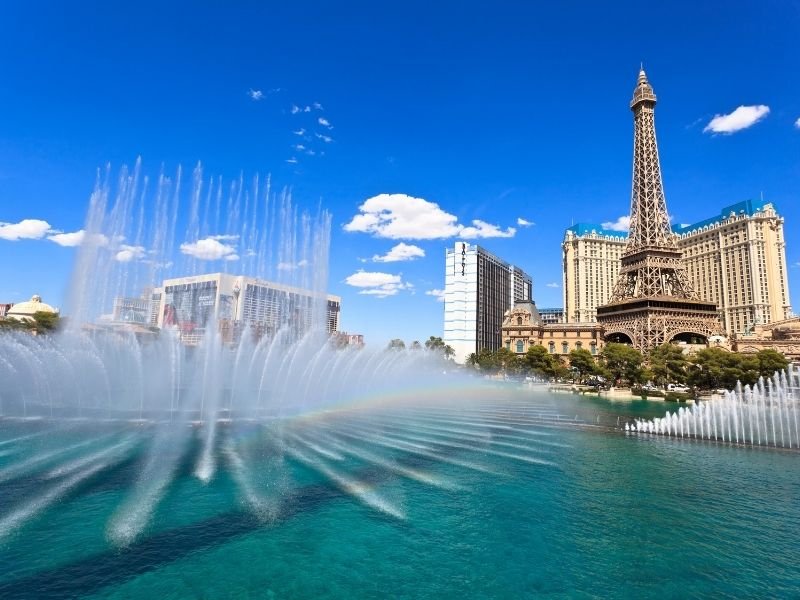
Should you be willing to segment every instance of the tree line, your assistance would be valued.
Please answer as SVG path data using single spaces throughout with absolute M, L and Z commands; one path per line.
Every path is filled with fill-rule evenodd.
M 37 334 L 44 334 L 53 332 L 59 329 L 61 324 L 61 320 L 58 314 L 44 311 L 38 311 L 33 314 L 32 319 L 0 318 L 0 332 L 7 331 L 25 331 Z
M 488 374 L 502 373 L 513 376 L 531 376 L 546 380 L 565 380 L 577 383 L 604 383 L 617 386 L 635 386 L 649 381 L 662 388 L 671 383 L 700 389 L 732 389 L 739 382 L 750 385 L 758 381 L 759 377 L 769 377 L 788 366 L 788 360 L 776 350 L 765 349 L 753 354 L 731 352 L 718 348 L 707 348 L 688 355 L 677 345 L 667 343 L 652 350 L 646 355 L 626 344 L 608 343 L 596 357 L 586 349 L 573 349 L 568 356 L 568 364 L 558 355 L 550 354 L 544 346 L 532 346 L 525 355 L 518 355 L 505 348 L 481 351 L 468 357 L 467 364 Z

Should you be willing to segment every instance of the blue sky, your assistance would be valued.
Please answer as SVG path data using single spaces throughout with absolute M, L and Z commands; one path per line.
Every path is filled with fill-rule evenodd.
M 63 233 L 81 230 L 96 169 L 109 161 L 115 168 L 141 157 L 148 172 L 203 163 L 206 171 L 229 178 L 269 172 L 275 185 L 291 187 L 296 202 L 312 207 L 321 201 L 333 214 L 330 291 L 343 297 L 342 326 L 378 344 L 395 335 L 409 340 L 442 334 L 442 306 L 428 291 L 443 288 L 444 252 L 461 226 L 474 235 L 508 234 L 476 240 L 493 252 L 527 270 L 534 278 L 534 296 L 540 306 L 561 305 L 561 277 L 560 244 L 564 229 L 574 222 L 613 222 L 629 210 L 633 121 L 628 106 L 641 60 L 659 99 L 656 118 L 667 203 L 676 223 L 690 223 L 717 214 L 722 206 L 763 194 L 784 214 L 792 301 L 800 303 L 800 99 L 799 4 L 767 1 L 645 4 L 489 2 L 345 2 L 243 3 L 236 6 L 199 7 L 191 3 L 138 3 L 123 11 L 112 4 L 15 3 L 4 7 L 0 21 L 0 82 L 0 224 L 38 218 Z M 54 305 L 62 304 L 75 250 L 47 239 L 17 239 L 0 225 L 0 301 L 19 301 L 37 292 Z M 416 239 L 399 221 L 389 230 L 363 220 L 345 230 L 364 202 L 382 194 L 401 194 L 422 200 L 408 209 L 443 226 L 441 239 Z M 732 114 L 740 106 L 749 107 L 721 123 L 728 133 L 706 130 L 715 116 Z M 399 254 L 415 260 L 373 262 L 402 242 Z M 389 296 L 353 286 L 349 282 L 383 284 Z M 220 270 L 219 262 L 209 261 L 208 271 Z M 385 276 L 352 276 L 360 270 Z M 519 227 L 520 217 L 535 224 Z

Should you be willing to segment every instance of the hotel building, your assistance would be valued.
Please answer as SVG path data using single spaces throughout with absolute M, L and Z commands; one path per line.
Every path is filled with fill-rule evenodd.
M 729 334 L 743 334 L 757 325 L 786 319 L 791 316 L 788 287 L 783 220 L 772 203 L 759 203 L 749 200 L 723 208 L 719 215 L 691 225 L 673 228 L 682 259 L 693 285 L 701 300 L 717 303 L 724 330 Z M 589 224 L 579 224 L 567 229 L 562 243 L 564 316 L 567 321 L 583 323 L 596 322 L 596 307 L 608 303 L 619 274 L 620 259 L 628 234 Z
M 484 349 L 495 350 L 502 346 L 502 327 L 505 313 L 518 302 L 532 300 L 532 279 L 524 271 L 504 261 L 480 246 L 461 241 L 446 250 L 445 262 L 444 329 L 443 341 L 454 349 L 456 362 L 463 363 L 471 353 L 477 353 Z

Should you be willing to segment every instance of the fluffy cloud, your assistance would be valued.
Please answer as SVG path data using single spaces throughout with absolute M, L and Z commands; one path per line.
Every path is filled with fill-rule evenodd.
M 457 217 L 444 211 L 435 203 L 403 194 L 381 194 L 366 200 L 359 208 L 360 214 L 354 216 L 344 227 L 344 231 L 369 233 L 377 237 L 393 239 L 439 239 L 460 236 L 464 238 L 512 237 L 516 231 L 512 226 L 504 231 L 494 225 L 475 219 L 470 227 L 457 224 Z
M 305 267 L 309 264 L 307 260 L 303 259 L 296 263 L 288 262 L 279 262 L 276 269 L 283 271 L 289 271 Z
M 287 158 L 285 162 L 289 163 L 290 164 L 297 164 L 298 162 L 298 160 L 294 157 L 292 157 L 288 159 Z
M 319 117 L 318 119 L 318 123 L 323 126 L 329 128 L 327 129 L 332 129 L 333 127 L 327 119 L 323 117 Z
M 630 229 L 630 215 L 624 215 L 619 217 L 616 221 L 610 222 L 603 222 L 601 226 L 605 229 L 624 232 Z
M 800 129 L 800 118 L 799 118 L 795 121 L 794 125 L 796 128 Z
M 728 114 L 722 115 L 717 114 L 706 126 L 703 131 L 707 132 L 727 134 L 731 134 L 750 127 L 758 122 L 768 115 L 770 111 L 769 107 L 765 105 L 753 105 L 751 106 L 740 106 L 732 112 Z
M 254 101 L 258 101 L 264 98 L 264 93 L 260 90 L 256 90 L 251 88 L 248 92 L 248 96 Z
M 551 288 L 557 288 L 561 286 L 556 282 L 551 282 L 546 284 L 546 287 Z
M 300 136 L 304 136 L 306 132 L 307 131 L 303 128 L 301 128 L 298 130 L 293 131 L 294 134 Z
M 301 107 L 296 105 L 292 105 L 290 109 L 291 114 L 297 114 L 302 112 L 305 113 L 311 112 L 311 107 L 309 106 Z
M 324 110 L 322 105 L 318 102 L 314 102 L 312 105 L 314 109 L 319 110 Z
M 396 262 L 413 260 L 417 258 L 421 258 L 425 256 L 424 250 L 418 246 L 406 244 L 402 242 L 391 248 L 384 256 L 374 255 L 372 258 L 373 262 Z
M 333 138 L 329 136 L 323 134 L 315 133 L 316 137 L 326 143 L 329 143 L 333 141 Z
M 517 225 L 521 227 L 528 227 L 534 225 L 535 223 L 521 217 L 517 217 Z
M 514 236 L 516 232 L 516 228 L 509 227 L 504 230 L 495 225 L 479 220 L 472 220 L 472 226 L 467 227 L 461 226 L 461 230 L 459 236 L 466 239 L 483 238 L 492 238 L 496 237 L 509 238 Z
M 222 259 L 230 261 L 234 261 L 240 259 L 234 247 L 223 243 L 213 237 L 208 237 L 192 243 L 185 243 L 181 244 L 180 249 L 182 253 L 193 257 L 200 260 L 217 260 Z
M 438 289 L 433 289 L 425 292 L 426 295 L 432 296 L 436 298 L 438 302 L 443 302 L 444 300 L 444 290 Z
M 40 239 L 52 231 L 48 222 L 36 219 L 25 219 L 17 223 L 0 223 L 0 239 L 11 241 L 17 241 L 23 239 Z
M 128 262 L 141 259 L 145 257 L 145 248 L 141 246 L 134 246 L 122 244 L 115 255 L 115 260 L 119 262 Z
M 402 276 L 379 272 L 368 272 L 360 270 L 345 279 L 345 283 L 354 287 L 360 288 L 358 293 L 364 295 L 373 295 L 379 298 L 383 298 L 396 295 L 400 290 L 413 288 L 411 284 L 403 282 Z
M 75 247 L 83 244 L 86 240 L 86 235 L 83 229 L 75 232 L 61 233 L 54 233 L 46 238 L 57 244 L 66 247 Z M 94 234 L 91 241 L 98 246 L 107 246 L 109 242 L 108 238 L 102 234 Z

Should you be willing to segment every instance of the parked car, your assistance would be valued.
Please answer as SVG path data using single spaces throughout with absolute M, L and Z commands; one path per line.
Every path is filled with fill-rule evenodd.
M 667 385 L 667 390 L 673 392 L 688 392 L 689 388 L 686 386 L 679 384 L 675 384 L 671 383 Z

